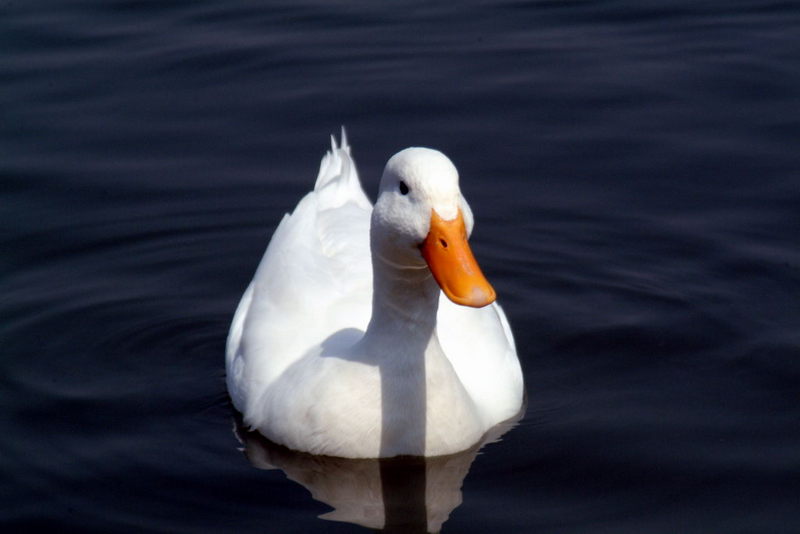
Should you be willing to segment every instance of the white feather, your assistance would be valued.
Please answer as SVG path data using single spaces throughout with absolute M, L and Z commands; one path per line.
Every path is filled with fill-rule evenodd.
M 227 384 L 233 403 L 242 413 L 246 423 L 277 443 L 312 453 L 351 457 L 371 457 L 410 454 L 441 455 L 463 450 L 476 443 L 488 429 L 516 414 L 522 404 L 522 377 L 511 332 L 504 314 L 496 303 L 481 309 L 460 307 L 440 297 L 434 340 L 417 350 L 412 338 L 391 330 L 390 325 L 370 324 L 373 308 L 373 269 L 370 253 L 371 204 L 363 192 L 343 129 L 339 147 L 332 138 L 332 148 L 322 159 L 315 186 L 280 223 L 235 313 L 226 348 Z M 406 297 L 401 293 L 387 308 L 399 307 Z M 363 336 L 369 324 L 371 335 L 367 341 Z

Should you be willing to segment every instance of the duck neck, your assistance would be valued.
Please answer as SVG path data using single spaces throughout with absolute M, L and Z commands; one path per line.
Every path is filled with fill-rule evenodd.
M 431 342 L 437 343 L 435 331 L 440 289 L 426 265 L 408 267 L 396 264 L 382 257 L 378 254 L 373 254 L 373 291 L 372 316 L 364 338 L 367 343 L 373 340 L 382 339 L 384 344 L 386 339 L 395 339 L 402 343 L 401 352 L 422 357 Z

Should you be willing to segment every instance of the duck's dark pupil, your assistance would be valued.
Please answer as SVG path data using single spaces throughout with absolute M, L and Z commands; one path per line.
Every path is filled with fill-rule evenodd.
M 402 195 L 407 195 L 409 191 L 409 189 L 405 182 L 401 181 L 399 183 L 399 189 Z

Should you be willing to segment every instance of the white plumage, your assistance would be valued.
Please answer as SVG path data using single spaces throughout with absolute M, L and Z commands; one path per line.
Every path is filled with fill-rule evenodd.
M 277 443 L 309 453 L 356 458 L 450 454 L 472 447 L 493 426 L 515 415 L 521 408 L 523 396 L 522 377 L 511 332 L 501 307 L 495 302 L 479 309 L 457 305 L 442 294 L 418 247 L 433 230 L 432 213 L 449 221 L 461 212 L 468 235 L 472 226 L 472 214 L 458 188 L 457 170 L 441 152 L 414 147 L 400 152 L 388 161 L 374 210 L 362 189 L 344 132 L 339 147 L 332 138 L 332 149 L 323 157 L 315 186 L 279 224 L 260 264 L 233 317 L 226 349 L 227 385 L 235 407 L 242 412 L 245 423 Z

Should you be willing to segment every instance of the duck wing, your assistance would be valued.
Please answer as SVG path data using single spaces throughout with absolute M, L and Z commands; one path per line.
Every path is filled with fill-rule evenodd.
M 372 269 L 369 248 L 369 229 L 372 206 L 364 192 L 343 130 L 339 147 L 333 137 L 331 149 L 322 159 L 314 189 L 300 201 L 291 215 L 286 214 L 275 231 L 253 279 L 244 294 L 235 313 L 227 341 L 226 356 L 228 388 L 235 406 L 247 416 L 248 409 L 274 380 L 291 364 L 334 332 L 347 328 L 365 329 L 371 313 Z
M 513 337 L 504 312 L 497 302 L 478 309 L 453 304 L 442 292 L 440 296 L 437 318 L 437 335 L 444 352 L 479 411 L 485 425 L 492 426 L 516 415 L 522 402 L 524 393 L 522 373 Z

